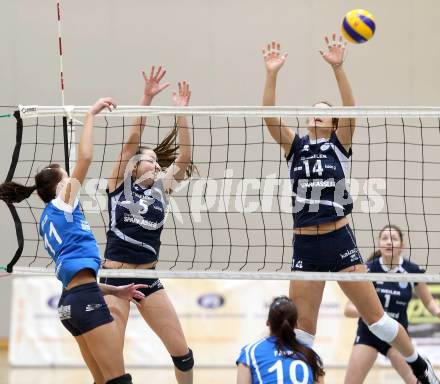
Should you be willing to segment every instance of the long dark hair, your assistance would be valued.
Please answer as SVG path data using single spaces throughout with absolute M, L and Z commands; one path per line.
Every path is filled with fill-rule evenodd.
M 390 224 L 385 226 L 380 230 L 379 234 L 379 238 L 381 237 L 382 233 L 386 230 L 394 230 L 397 232 L 401 242 L 403 242 L 403 233 L 401 229 L 396 225 Z M 372 261 L 381 257 L 381 253 L 380 249 L 379 249 L 374 252 L 368 257 L 367 262 L 368 262 Z
M 176 142 L 178 128 L 176 125 L 159 144 L 155 148 L 151 148 L 146 146 L 140 146 L 136 154 L 137 155 L 142 154 L 143 150 L 153 150 L 156 154 L 158 163 L 162 169 L 168 168 L 176 159 L 178 154 L 179 146 Z M 191 161 L 185 172 L 187 177 L 191 177 L 194 171 L 197 171 L 197 169 L 193 162 Z
M 8 203 L 18 203 L 29 197 L 35 190 L 43 201 L 43 202 L 48 203 L 56 197 L 56 189 L 58 184 L 62 179 L 62 175 L 59 164 L 51 164 L 35 175 L 35 184 L 32 186 L 27 186 L 14 182 L 5 182 L 0 185 L 0 199 Z
M 314 381 L 317 381 L 319 377 L 324 376 L 323 363 L 319 356 L 310 348 L 304 345 L 297 340 L 294 330 L 298 319 L 298 312 L 294 303 L 287 296 L 279 296 L 274 299 L 270 306 L 268 318 L 267 322 L 270 329 L 271 335 L 276 337 L 278 350 L 281 354 L 288 349 L 296 353 L 296 358 L 297 358 L 303 361 L 311 367 L 313 374 Z

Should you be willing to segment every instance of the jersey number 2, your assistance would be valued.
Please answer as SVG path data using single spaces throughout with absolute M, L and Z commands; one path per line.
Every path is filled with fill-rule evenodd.
M 290 382 L 293 384 L 307 384 L 309 381 L 309 373 L 307 364 L 301 360 L 293 360 L 290 365 L 289 370 Z M 277 377 L 277 384 L 283 384 L 285 383 L 284 379 L 283 364 L 281 360 L 277 360 L 277 362 L 268 369 L 268 372 L 271 373 L 276 371 Z M 303 377 L 301 381 L 297 378 L 296 369 L 300 365 L 303 372 Z

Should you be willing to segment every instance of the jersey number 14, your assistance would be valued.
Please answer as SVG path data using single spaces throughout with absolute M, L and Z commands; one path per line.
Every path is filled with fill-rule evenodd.
M 318 174 L 318 176 L 322 177 L 323 173 L 323 169 L 322 164 L 320 158 L 319 160 L 318 158 L 313 166 L 312 173 Z M 305 160 L 303 161 L 306 174 L 307 178 L 311 176 L 309 160 Z

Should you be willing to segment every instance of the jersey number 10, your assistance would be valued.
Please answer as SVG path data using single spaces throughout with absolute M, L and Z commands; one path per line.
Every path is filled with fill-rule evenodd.
M 309 372 L 307 364 L 301 360 L 292 360 L 289 369 L 290 383 L 295 384 L 308 384 L 309 380 Z M 276 372 L 277 376 L 277 384 L 283 384 L 285 383 L 284 379 L 283 364 L 281 360 L 277 360 L 277 362 L 268 369 L 268 373 Z M 296 370 L 299 365 L 302 370 L 303 374 L 302 380 L 299 380 L 297 374 Z

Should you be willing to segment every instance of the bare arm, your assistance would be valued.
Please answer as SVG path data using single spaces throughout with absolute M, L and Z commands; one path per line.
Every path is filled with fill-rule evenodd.
M 124 144 L 122 150 L 113 166 L 111 174 L 108 181 L 108 187 L 110 192 L 114 191 L 123 180 L 126 168 L 129 161 L 136 153 L 138 151 L 146 121 L 146 117 L 137 117 L 134 121 L 129 133 L 128 139 Z M 145 72 L 142 72 L 144 79 L 144 94 L 141 99 L 140 105 L 145 106 L 150 105 L 154 97 L 155 96 L 170 85 L 170 83 L 160 84 L 160 82 L 167 72 L 160 67 L 155 71 L 154 65 L 151 69 L 149 78 L 146 76 Z
M 73 207 L 75 200 L 84 181 L 93 158 L 93 131 L 94 117 L 98 114 L 105 108 L 109 108 L 116 107 L 115 102 L 110 98 L 100 98 L 93 106 L 86 116 L 78 148 L 78 159 L 77 161 L 71 177 L 62 187 L 58 194 L 64 202 Z
M 273 41 L 272 43 L 267 45 L 267 48 L 263 50 L 263 54 L 266 68 L 266 77 L 263 95 L 262 106 L 276 106 L 276 85 L 278 73 L 287 58 L 287 52 L 280 56 L 280 44 Z M 280 118 L 266 117 L 264 120 L 272 137 L 283 149 L 286 154 L 288 154 L 295 135 L 294 131 L 281 122 Z
M 350 301 L 348 301 L 345 308 L 344 313 L 345 316 L 351 318 L 359 318 L 360 316 L 360 315 L 357 309 L 354 304 Z
M 249 367 L 242 364 L 239 364 L 237 367 L 237 384 L 252 384 L 251 372 Z
M 325 61 L 330 64 L 333 70 L 341 97 L 343 106 L 355 106 L 355 102 L 352 90 L 347 76 L 343 67 L 344 57 L 346 50 L 346 44 L 342 40 L 341 36 L 337 42 L 335 33 L 333 33 L 331 43 L 326 35 L 325 40 L 329 50 L 326 52 L 320 50 L 320 52 Z M 355 119 L 340 118 L 337 131 L 336 132 L 339 140 L 346 150 L 348 151 L 352 144 L 352 139 L 355 129 Z
M 141 306 L 136 300 L 144 299 L 145 295 L 138 289 L 148 288 L 148 285 L 131 283 L 131 284 L 120 286 L 116 286 L 99 283 L 99 287 L 103 295 L 113 295 L 124 300 L 131 301 L 138 306 Z
M 420 283 L 415 286 L 415 290 L 417 295 L 421 300 L 424 305 L 432 315 L 436 317 L 440 317 L 440 308 L 437 302 L 433 297 L 426 283 Z
M 185 173 L 191 162 L 192 152 L 190 132 L 186 116 L 179 116 L 177 119 L 177 132 L 179 148 L 179 152 L 175 160 L 168 168 L 164 177 L 166 184 L 170 187 L 165 189 L 172 189 L 175 182 L 181 182 L 185 177 Z M 189 104 L 191 93 L 188 83 L 184 81 L 178 83 L 178 93 L 174 92 L 173 95 L 173 102 L 175 107 L 185 107 Z

